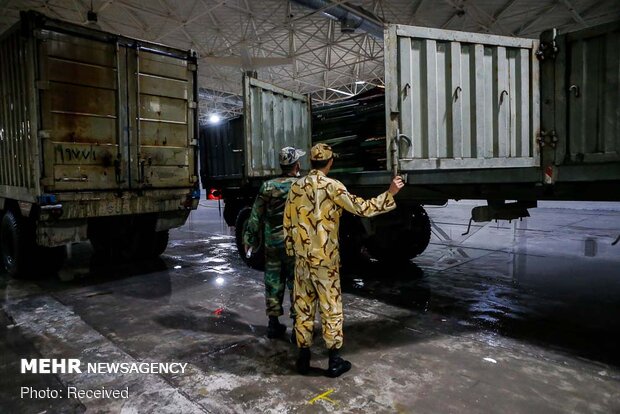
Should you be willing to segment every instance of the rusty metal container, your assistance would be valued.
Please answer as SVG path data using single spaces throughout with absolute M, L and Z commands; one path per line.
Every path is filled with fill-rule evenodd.
M 197 58 L 195 53 L 112 34 L 48 18 L 38 13 L 22 13 L 20 22 L 0 36 L 0 213 L 18 205 L 22 213 L 37 221 L 37 243 L 50 246 L 87 239 L 88 220 L 105 216 L 154 215 L 159 231 L 182 225 L 193 205 L 197 204 Z M 47 212 L 50 204 L 62 207 L 62 214 L 51 217 Z

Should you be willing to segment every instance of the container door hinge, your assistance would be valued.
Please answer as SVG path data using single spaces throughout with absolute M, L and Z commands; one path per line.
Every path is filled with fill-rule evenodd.
M 556 29 L 553 29 L 553 40 L 549 41 L 545 41 L 541 42 L 538 48 L 535 53 L 536 56 L 539 61 L 548 60 L 554 60 L 559 52 L 555 38 L 557 34 Z
M 558 137 L 555 130 L 546 131 L 542 129 L 537 137 L 538 144 L 542 148 L 548 145 L 553 148 L 556 148 L 558 140 Z
M 195 109 L 197 107 L 197 103 L 192 101 L 188 102 L 188 107 L 191 109 Z

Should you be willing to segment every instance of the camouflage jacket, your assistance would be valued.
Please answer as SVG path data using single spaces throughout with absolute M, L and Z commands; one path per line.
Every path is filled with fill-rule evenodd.
M 291 186 L 298 178 L 285 176 L 287 177 L 280 177 L 264 182 L 261 187 L 252 209 L 251 214 L 244 231 L 243 238 L 244 244 L 251 246 L 256 250 L 263 239 L 265 247 L 284 248 L 283 219 L 283 215 L 285 203 Z
M 320 171 L 312 169 L 307 176 L 296 181 L 291 187 L 285 209 L 284 218 L 285 247 L 288 255 L 304 258 L 312 266 L 322 266 L 329 267 L 338 266 L 340 261 L 339 252 L 338 235 L 340 218 L 344 210 L 363 217 L 370 217 L 393 210 L 396 206 L 393 196 L 387 191 L 372 199 L 365 200 L 348 192 L 346 188 L 341 182 L 327 177 Z

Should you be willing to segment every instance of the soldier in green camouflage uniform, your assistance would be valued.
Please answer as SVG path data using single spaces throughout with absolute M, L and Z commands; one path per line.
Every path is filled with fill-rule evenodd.
M 283 303 L 285 287 L 288 287 L 291 298 L 291 318 L 294 318 L 294 312 L 292 308 L 293 299 L 292 295 L 295 264 L 295 258 L 287 255 L 285 250 L 283 228 L 283 214 L 285 205 L 291 185 L 298 179 L 300 168 L 299 160 L 306 152 L 290 147 L 284 147 L 279 154 L 279 160 L 282 171 L 282 176 L 263 183 L 260 189 L 244 232 L 243 240 L 247 252 L 250 247 L 254 250 L 259 248 L 261 240 L 264 240 L 265 254 L 265 273 L 264 277 L 266 302 L 266 311 L 269 321 L 267 336 L 273 338 L 283 336 L 287 327 L 279 322 L 278 317 L 283 315 Z

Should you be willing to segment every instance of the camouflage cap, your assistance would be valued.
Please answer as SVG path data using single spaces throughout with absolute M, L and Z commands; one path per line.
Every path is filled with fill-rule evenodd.
M 332 147 L 324 143 L 320 143 L 315 145 L 311 149 L 311 154 L 310 159 L 314 161 L 328 160 L 332 158 L 337 158 L 338 155 L 333 152 Z
M 289 146 L 290 147 L 285 147 L 280 150 L 279 157 L 279 161 L 280 165 L 288 166 L 293 164 L 299 160 L 303 156 L 307 153 L 306 152 Z

